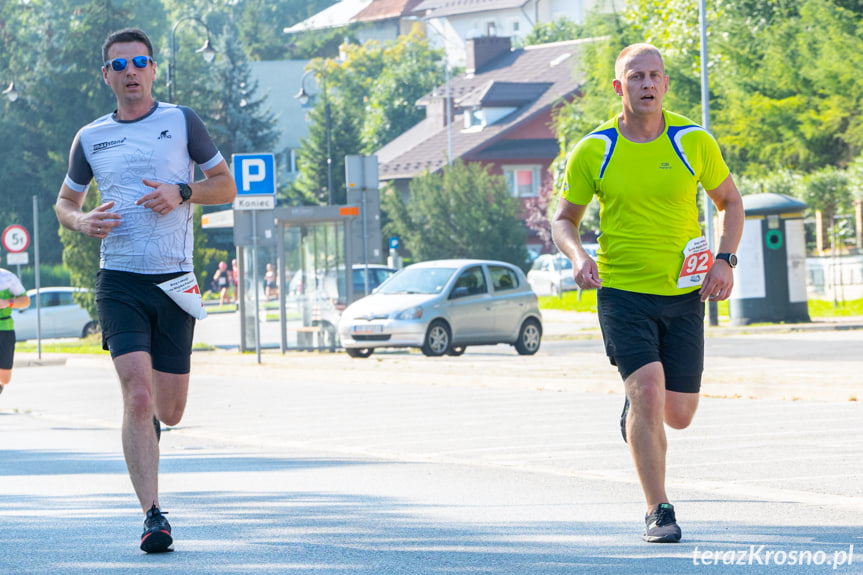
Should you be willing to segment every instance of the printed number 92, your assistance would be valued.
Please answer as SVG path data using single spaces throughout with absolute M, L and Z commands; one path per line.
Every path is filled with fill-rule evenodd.
M 695 254 L 687 258 L 685 265 L 686 274 L 692 274 L 706 272 L 708 271 L 710 258 L 709 253 L 705 252 L 700 254 Z

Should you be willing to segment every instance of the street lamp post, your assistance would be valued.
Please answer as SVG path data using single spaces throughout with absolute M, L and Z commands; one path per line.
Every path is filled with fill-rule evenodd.
M 203 25 L 207 33 L 207 38 L 205 44 L 195 52 L 200 53 L 208 64 L 212 62 L 217 51 L 212 47 L 210 40 L 210 32 L 208 27 L 204 21 L 197 17 L 193 16 L 185 16 L 177 21 L 173 26 L 171 36 L 171 55 L 167 77 L 168 101 L 173 103 L 175 94 L 174 91 L 175 69 L 175 34 L 178 27 L 183 21 L 193 20 Z
M 706 0 L 700 0 L 699 7 L 700 37 L 701 83 L 702 111 L 702 119 L 703 127 L 706 131 L 710 132 L 709 87 L 708 83 L 707 42 L 706 23 L 707 19 L 706 10 Z M 714 238 L 713 205 L 712 201 L 705 192 L 705 200 L 706 206 L 705 210 L 706 230 L 709 249 L 714 252 Z M 718 326 L 718 307 L 717 302 L 711 300 L 708 304 L 708 322 L 710 326 Z
M 2 95 L 6 96 L 10 102 L 14 102 L 19 98 L 19 93 L 16 89 L 14 80 L 12 80 L 9 85 L 7 89 L 2 92 Z
M 331 111 L 326 86 L 324 86 L 323 92 L 324 96 L 327 149 L 327 168 L 328 186 L 327 191 L 328 197 L 328 201 L 327 205 L 332 205 L 333 200 L 332 196 L 333 190 L 333 172 L 331 142 Z M 295 97 L 299 100 L 302 106 L 306 107 L 312 102 L 319 92 L 318 90 L 311 91 L 306 89 L 306 80 L 315 71 L 309 70 L 302 75 L 300 90 Z

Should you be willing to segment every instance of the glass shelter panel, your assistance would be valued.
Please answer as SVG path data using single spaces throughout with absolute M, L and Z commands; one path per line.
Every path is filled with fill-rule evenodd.
M 334 350 L 338 346 L 336 325 L 347 300 L 345 289 L 345 255 L 344 251 L 345 231 L 343 224 L 328 222 L 296 226 L 285 226 L 284 231 L 284 260 L 287 268 L 285 274 L 290 280 L 284 303 L 285 318 L 283 335 L 286 349 L 325 349 Z

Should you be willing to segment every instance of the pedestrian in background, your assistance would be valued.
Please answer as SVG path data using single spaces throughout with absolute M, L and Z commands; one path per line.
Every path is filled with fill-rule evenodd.
M 670 82 L 660 52 L 650 44 L 634 44 L 624 49 L 616 59 L 613 89 L 622 100 L 622 112 L 580 140 L 568 157 L 565 181 L 552 227 L 554 240 L 560 250 L 572 261 L 574 278 L 581 289 L 597 288 L 598 314 L 607 354 L 624 379 L 626 398 L 620 421 L 622 436 L 628 442 L 647 504 L 643 539 L 648 542 L 678 542 L 682 535 L 665 489 L 667 443 L 664 424 L 679 430 L 688 427 L 698 406 L 704 354 L 704 301 L 726 300 L 731 293 L 737 248 L 742 232 L 744 214 L 741 198 L 714 138 L 695 123 L 661 107 Z M 698 187 L 699 182 L 720 211 L 721 236 L 715 261 L 698 221 Z M 601 206 L 601 232 L 596 262 L 583 249 L 578 229 L 586 208 L 595 194 Z
M 231 282 L 231 272 L 227 267 L 227 263 L 223 261 L 220 261 L 217 269 L 213 276 L 213 280 L 220 295 L 220 306 L 224 306 L 229 297 L 228 293 Z
M 23 309 L 29 307 L 30 299 L 18 277 L 8 269 L 0 268 L 0 394 L 10 382 L 14 360 L 14 354 L 16 338 L 14 328 L 14 320 L 12 316 L 12 309 Z
M 151 43 L 144 31 L 128 28 L 110 34 L 102 46 L 103 79 L 116 96 L 117 109 L 80 129 L 72 144 L 67 175 L 59 193 L 55 211 L 62 226 L 102 240 L 100 268 L 97 281 L 97 305 L 103 336 L 103 347 L 110 351 L 121 386 L 124 406 L 122 436 L 124 455 L 131 480 L 145 516 L 140 548 L 146 552 L 173 551 L 171 527 L 160 508 L 158 484 L 160 421 L 170 426 L 178 424 L 184 412 L 188 391 L 191 350 L 195 323 L 194 306 L 184 311 L 163 287 L 193 272 L 193 204 L 223 204 L 233 201 L 237 191 L 230 170 L 199 117 L 189 108 L 155 101 L 151 94 L 157 71 Z M 90 182 L 95 178 L 103 203 L 88 213 L 82 210 Z M 205 179 L 193 182 L 195 163 L 202 169 Z
M 233 303 L 238 304 L 239 302 L 239 293 L 238 289 L 239 283 L 239 268 L 238 264 L 237 259 L 232 259 L 232 274 L 231 278 L 232 282 L 232 299 Z

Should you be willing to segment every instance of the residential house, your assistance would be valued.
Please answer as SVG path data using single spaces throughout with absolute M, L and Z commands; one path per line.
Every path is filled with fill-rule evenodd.
M 435 172 L 448 163 L 450 150 L 452 159 L 489 164 L 491 173 L 504 175 L 513 195 L 526 201 L 538 195 L 542 181 L 560 148 L 552 127 L 552 110 L 561 102 L 577 98 L 582 81 L 575 67 L 587 39 L 532 46 L 512 50 L 509 37 L 482 37 L 467 41 L 467 71 L 450 81 L 450 110 L 447 114 L 447 91 L 445 85 L 424 97 L 416 104 L 426 107 L 426 118 L 415 126 L 376 152 L 379 163 L 379 177 L 382 183 L 391 183 L 406 198 L 410 180 L 426 171 Z M 528 246 L 535 249 L 540 241 L 531 235 Z
M 382 43 L 408 34 L 413 26 L 419 22 L 425 31 L 425 23 L 420 21 L 413 15 L 414 9 L 422 0 L 374 0 L 350 20 L 351 22 L 364 24 L 357 31 L 358 40 L 363 43 L 369 40 L 376 40 Z
M 418 20 L 427 30 L 433 47 L 444 47 L 451 67 L 463 67 L 466 62 L 466 40 L 486 36 L 508 36 L 514 39 L 523 39 L 537 24 L 550 22 L 565 17 L 577 23 L 583 23 L 589 11 L 612 11 L 615 3 L 622 4 L 624 0 L 343 0 L 284 31 L 288 33 L 343 27 L 358 23 L 364 24 L 355 30 L 360 43 L 372 39 L 380 41 L 394 40 L 400 35 L 405 35 Z
M 343 0 L 312 16 L 306 20 L 283 30 L 287 34 L 316 30 L 345 27 L 354 24 L 360 24 L 354 28 L 356 36 L 361 44 L 369 40 L 384 42 L 397 39 L 401 35 L 409 33 L 413 25 L 419 22 L 424 25 L 414 14 L 414 8 L 423 0 Z
M 285 60 L 281 61 L 256 61 L 250 62 L 251 79 L 257 84 L 256 99 L 265 99 L 265 105 L 276 117 L 277 128 L 280 135 L 278 142 L 273 150 L 249 150 L 243 152 L 256 153 L 271 152 L 275 154 L 277 173 L 277 183 L 281 185 L 293 181 L 297 174 L 296 158 L 302 141 L 308 134 L 308 127 L 306 117 L 308 111 L 296 97 L 300 90 L 301 84 L 305 81 L 307 90 L 311 91 L 310 86 L 314 84 L 314 79 L 304 72 L 309 60 Z
M 579 24 L 583 23 L 589 10 L 608 11 L 613 10 L 615 0 L 423 0 L 413 12 L 429 24 L 429 35 L 434 46 L 445 48 L 451 66 L 464 66 L 466 62 L 466 42 L 470 39 L 488 36 L 506 36 L 516 39 L 524 39 L 537 24 L 546 23 L 565 17 Z M 618 4 L 622 4 L 622 0 L 617 0 Z
M 372 2 L 372 0 L 342 0 L 317 13 L 305 20 L 283 30 L 284 33 L 289 34 L 318 30 L 343 27 L 348 25 L 353 17 L 355 16 Z

